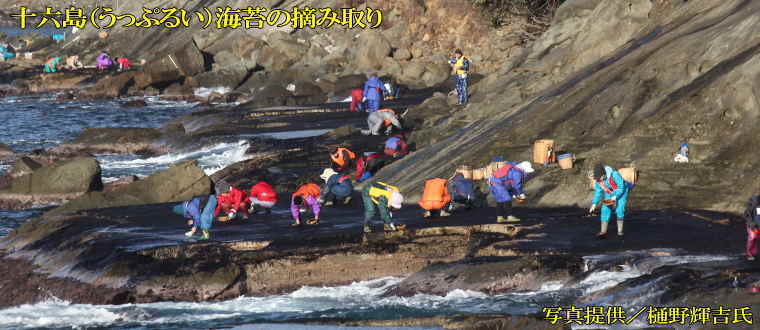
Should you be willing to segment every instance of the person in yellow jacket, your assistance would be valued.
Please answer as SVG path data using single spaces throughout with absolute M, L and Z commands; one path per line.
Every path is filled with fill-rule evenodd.
M 444 209 L 451 201 L 451 197 L 447 189 L 448 180 L 439 178 L 436 178 L 427 180 L 424 187 L 422 199 L 417 203 L 425 210 L 424 217 L 429 219 L 432 215 L 431 211 L 440 211 L 440 216 L 445 217 L 451 215 Z
M 467 88 L 468 82 L 467 82 L 470 65 L 469 57 L 463 56 L 462 50 L 458 49 L 454 52 L 454 56 L 450 58 L 449 63 L 452 67 L 454 71 L 454 75 L 456 84 L 456 90 L 458 94 L 458 105 L 465 105 L 468 101 L 468 93 Z
M 364 221 L 364 233 L 371 233 L 372 231 L 369 225 L 375 214 L 376 209 L 378 210 L 387 230 L 396 231 L 397 227 L 391 220 L 391 214 L 388 208 L 397 209 L 401 209 L 404 198 L 397 187 L 379 181 L 367 185 L 362 192 L 362 196 L 365 208 Z

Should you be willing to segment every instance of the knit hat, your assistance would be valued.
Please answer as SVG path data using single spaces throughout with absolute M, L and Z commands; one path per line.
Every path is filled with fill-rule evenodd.
M 229 192 L 231 185 L 227 182 L 224 180 L 222 180 L 218 182 L 215 187 L 216 191 L 217 196 L 218 195 Z
M 598 180 L 602 179 L 605 173 L 604 166 L 600 163 L 596 165 L 595 166 L 593 170 L 593 178 L 594 180 Z
M 400 193 L 396 192 L 392 192 L 390 198 L 389 205 L 393 208 L 397 209 L 401 209 L 404 199 L 402 195 Z
M 329 178 L 338 173 L 331 168 L 326 168 L 320 176 L 321 179 L 325 181 L 325 182 L 329 180 Z

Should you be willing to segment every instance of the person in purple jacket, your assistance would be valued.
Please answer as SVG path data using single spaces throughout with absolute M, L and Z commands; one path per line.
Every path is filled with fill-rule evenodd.
M 498 169 L 488 181 L 490 189 L 499 209 L 499 215 L 497 218 L 497 223 L 512 222 L 518 222 L 522 220 L 512 215 L 512 200 L 516 199 L 520 201 L 527 199 L 522 188 L 527 179 L 527 175 L 534 171 L 529 162 L 523 162 L 519 164 L 512 162 L 507 162 L 505 165 Z M 503 161 L 499 156 L 493 160 L 497 162 Z
M 366 103 L 366 107 L 367 111 L 371 113 L 376 111 L 380 109 L 383 98 L 383 94 L 384 86 L 381 80 L 374 73 L 369 76 L 368 80 L 364 84 L 363 96 Z
M 295 221 L 291 226 L 299 226 L 302 224 L 301 219 L 301 213 L 305 213 L 307 210 L 307 206 L 311 207 L 314 218 L 309 224 L 319 224 L 320 209 L 320 205 L 319 201 L 321 190 L 316 184 L 312 183 L 302 185 L 292 196 L 291 203 L 291 213 Z

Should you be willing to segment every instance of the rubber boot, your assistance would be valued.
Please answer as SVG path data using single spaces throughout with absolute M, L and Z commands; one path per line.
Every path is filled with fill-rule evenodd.
M 443 217 L 447 217 L 451 215 L 450 213 L 445 210 L 441 210 L 440 212 L 440 216 Z
M 426 210 L 423 216 L 425 218 L 430 218 L 431 216 L 431 212 L 428 210 L 427 212 Z
M 366 225 L 363 228 L 364 233 L 372 233 L 372 230 L 370 226 Z
M 624 225 L 624 221 L 622 220 L 618 220 L 617 223 L 618 236 L 621 237 L 625 236 L 624 235 L 623 227 Z
M 187 237 L 191 237 L 193 236 L 195 232 L 191 230 L 191 231 L 186 232 L 185 235 Z
M 601 221 L 601 229 L 599 233 L 597 234 L 597 238 L 602 239 L 606 238 L 608 226 L 608 222 L 607 221 L 603 221 L 602 223 Z
M 519 222 L 522 220 L 514 216 L 511 215 L 507 217 L 506 222 Z
M 209 240 L 210 238 L 210 234 L 208 230 L 203 230 L 202 233 L 203 233 L 201 238 L 198 240 Z
M 344 205 L 349 205 L 350 201 L 351 203 L 352 197 L 353 196 L 349 196 L 345 198 L 343 202 Z
M 507 219 L 502 216 L 497 216 L 497 223 L 503 223 L 507 222 Z

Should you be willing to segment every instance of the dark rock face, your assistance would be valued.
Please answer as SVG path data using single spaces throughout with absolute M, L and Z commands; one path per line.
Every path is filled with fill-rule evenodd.
M 195 196 L 211 193 L 213 185 L 211 181 L 202 170 L 198 168 L 195 161 L 189 161 L 175 165 L 168 169 L 154 174 L 149 177 L 109 192 L 93 192 L 71 201 L 49 212 L 50 215 L 64 214 L 84 210 L 121 206 L 176 202 L 188 200 Z
M 412 296 L 419 293 L 431 294 L 444 296 L 454 289 L 470 290 L 493 294 L 515 291 L 535 291 L 541 288 L 542 284 L 548 281 L 567 281 L 574 275 L 580 272 L 583 264 L 580 257 L 563 256 L 554 256 L 520 257 L 491 259 L 472 259 L 451 263 L 434 264 L 407 278 L 396 286 L 388 290 L 385 295 L 398 296 Z
M 193 42 L 189 42 L 175 51 L 155 59 L 145 65 L 144 70 L 150 78 L 150 85 L 172 82 L 178 80 L 182 77 L 189 77 L 205 71 L 205 60 L 203 55 Z

